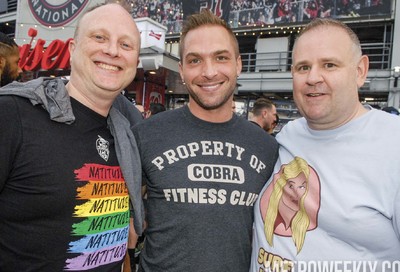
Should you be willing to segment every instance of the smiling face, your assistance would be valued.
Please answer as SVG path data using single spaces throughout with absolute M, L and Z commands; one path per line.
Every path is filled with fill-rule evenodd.
M 93 96 L 103 98 L 113 98 L 133 80 L 135 76 L 137 67 L 140 47 L 140 35 L 134 21 L 128 12 L 117 4 L 109 4 L 97 8 L 84 15 L 80 22 L 75 38 L 70 44 L 71 62 L 71 73 L 70 82 L 78 92 L 87 93 L 83 96 Z
M 180 67 L 181 78 L 185 83 L 190 96 L 189 107 L 193 114 L 201 118 L 208 115 L 209 112 L 223 111 L 232 117 L 232 97 L 236 84 L 236 80 L 240 73 L 242 65 L 240 57 L 235 54 L 234 42 L 228 31 L 221 26 L 213 25 L 204 25 L 192 30 L 188 32 L 185 38 Z
M 346 123 L 360 114 L 363 110 L 358 98 L 358 90 L 364 83 L 368 69 L 368 58 L 365 56 L 361 56 L 361 53 L 344 30 L 335 26 L 320 26 L 303 34 L 296 42 L 293 52 L 293 64 L 292 68 L 294 99 L 300 112 L 307 120 L 310 127 L 314 129 L 330 129 L 338 127 Z

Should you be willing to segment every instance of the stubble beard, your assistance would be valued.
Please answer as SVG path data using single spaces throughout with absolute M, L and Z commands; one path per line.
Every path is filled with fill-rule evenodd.
M 11 76 L 10 66 L 7 62 L 6 64 L 1 75 L 0 83 L 0 87 L 4 86 L 16 80 L 17 79 Z
M 226 95 L 221 98 L 223 99 L 218 99 L 215 103 L 211 104 L 206 102 L 193 92 L 189 91 L 189 96 L 202 108 L 206 110 L 212 110 L 220 108 L 223 105 L 228 101 L 230 97 L 233 93 L 233 91 L 230 93 L 224 94 Z
M 222 98 L 218 98 L 214 103 L 208 103 L 198 95 L 191 89 L 187 86 L 187 88 L 190 98 L 194 100 L 200 107 L 206 110 L 212 110 L 220 108 L 223 105 L 228 101 L 233 94 L 234 93 L 234 89 L 233 89 L 229 92 L 225 93 L 223 97 Z

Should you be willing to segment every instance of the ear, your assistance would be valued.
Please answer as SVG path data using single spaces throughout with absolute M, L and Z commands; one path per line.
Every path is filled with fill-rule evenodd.
M 239 77 L 241 73 L 242 69 L 242 62 L 240 54 L 236 60 L 237 68 L 237 77 Z
M 181 61 L 180 60 L 178 64 L 179 68 L 179 72 L 181 77 L 182 82 L 184 83 L 183 69 Z
M 364 84 L 365 81 L 368 74 L 369 66 L 369 59 L 367 55 L 362 55 L 358 63 L 357 70 L 357 84 L 358 88 L 361 88 Z
M 76 41 L 73 39 L 69 42 L 68 47 L 70 55 L 70 61 L 71 61 L 73 53 L 76 47 Z
M 262 110 L 262 117 L 264 118 L 268 115 L 268 111 L 266 108 Z

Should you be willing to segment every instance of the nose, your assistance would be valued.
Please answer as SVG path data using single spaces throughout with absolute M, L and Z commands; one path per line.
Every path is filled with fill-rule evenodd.
M 307 79 L 307 83 L 310 85 L 315 85 L 322 82 L 323 80 L 322 74 L 320 69 L 316 67 L 311 67 L 308 74 Z
M 113 41 L 109 40 L 107 44 L 106 42 L 103 50 L 104 53 L 111 56 L 111 57 L 115 57 L 119 56 L 119 43 L 117 41 Z
M 298 186 L 300 187 L 296 187 L 293 192 L 297 200 L 301 199 L 301 198 L 305 193 L 306 191 L 306 187 L 302 186 Z
M 211 60 L 205 60 L 204 62 L 203 69 L 203 73 L 202 73 L 204 77 L 208 78 L 212 78 L 217 74 L 217 70 L 215 65 L 213 61 Z
M 295 198 L 296 199 L 300 199 L 300 198 L 302 194 L 301 190 L 297 189 L 295 189 L 293 193 L 293 195 Z

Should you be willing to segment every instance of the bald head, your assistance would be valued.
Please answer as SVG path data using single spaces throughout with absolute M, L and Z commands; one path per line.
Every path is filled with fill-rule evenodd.
M 69 92 L 72 97 L 90 101 L 84 105 L 99 105 L 98 100 L 103 100 L 108 107 L 110 101 L 116 97 L 122 90 L 132 82 L 136 74 L 137 66 L 139 61 L 140 41 L 140 34 L 135 22 L 130 13 L 125 10 L 121 5 L 113 3 L 99 6 L 85 13 L 78 23 L 74 39 L 69 43 L 71 71 L 69 84 L 67 86 Z
M 317 31 L 321 29 L 331 28 L 335 28 L 339 31 L 343 31 L 350 40 L 352 44 L 352 48 L 354 55 L 355 59 L 357 60 L 361 57 L 362 53 L 360 42 L 358 37 L 351 28 L 344 23 L 340 21 L 328 18 L 316 18 L 306 25 L 297 37 L 295 41 L 293 50 L 295 50 L 298 42 L 302 37 L 304 35 L 310 32 Z
M 135 32 L 139 32 L 132 16 L 131 15 L 127 6 L 119 3 L 106 3 L 104 4 L 100 4 L 90 8 L 86 11 L 80 19 L 76 27 L 74 34 L 74 39 L 76 40 L 80 33 L 80 29 L 85 25 L 91 21 L 93 17 L 96 19 L 102 19 L 97 16 L 101 16 L 104 14 L 110 15 L 116 13 L 120 13 L 122 17 L 126 18 L 130 17 L 127 21 L 128 24 L 133 23 L 135 30 Z M 139 44 L 140 46 L 140 39 Z

